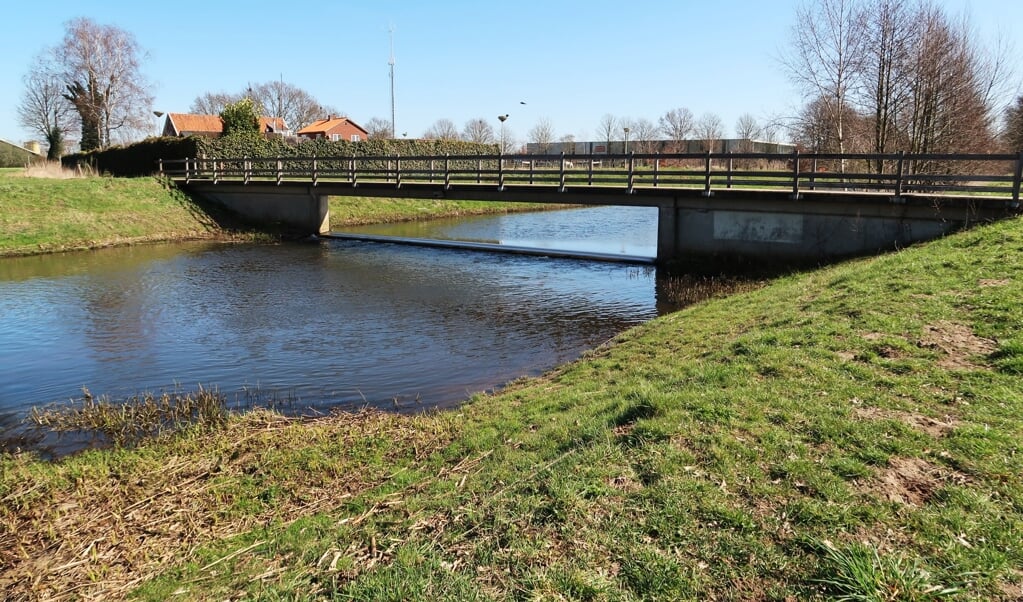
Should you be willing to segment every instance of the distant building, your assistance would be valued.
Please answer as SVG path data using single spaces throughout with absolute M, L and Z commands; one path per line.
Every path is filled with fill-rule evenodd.
M 223 122 L 219 115 L 204 115 L 173 113 L 168 113 L 162 135 L 164 136 L 179 137 L 191 136 L 218 137 L 223 134 Z M 260 130 L 264 136 L 278 135 L 284 136 L 289 134 L 285 121 L 278 117 L 259 117 Z
M 23 146 L 0 139 L 0 167 L 23 167 L 30 162 L 45 156 L 40 152 L 38 143 L 33 141 L 27 143 Z
M 557 142 L 541 145 L 534 143 L 527 143 L 525 153 L 530 154 L 553 154 L 580 155 L 621 154 L 631 151 L 639 154 L 648 153 L 703 153 L 709 150 L 713 152 L 792 153 L 797 147 L 793 144 L 769 142 L 744 139 L 721 139 L 713 141 L 699 140 L 684 140 L 677 143 L 669 140 L 629 140 L 627 150 L 624 140 L 603 141 L 597 142 Z
M 296 136 L 312 139 L 326 138 L 335 141 L 345 140 L 353 142 L 367 141 L 369 135 L 366 130 L 354 122 L 345 117 L 328 116 L 328 118 L 316 121 L 298 131 Z

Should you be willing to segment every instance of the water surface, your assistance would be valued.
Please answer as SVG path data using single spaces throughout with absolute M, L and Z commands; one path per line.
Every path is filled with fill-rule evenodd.
M 652 268 L 338 241 L 270 246 L 191 244 L 150 246 L 41 257 L 5 259 L 0 265 L 0 413 L 9 421 L 20 418 L 29 407 L 78 396 L 84 386 L 94 394 L 122 398 L 140 392 L 215 385 L 231 395 L 253 390 L 299 399 L 301 406 L 422 404 L 455 405 L 474 392 L 490 389 L 518 376 L 536 374 L 575 357 L 626 328 L 657 315 Z

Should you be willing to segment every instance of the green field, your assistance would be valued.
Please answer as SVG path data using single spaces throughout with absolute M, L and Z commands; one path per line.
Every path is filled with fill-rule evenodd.
M 381 599 L 726 600 L 1018 600 L 1023 594 L 1023 300 L 1023 221 L 1016 218 L 894 253 L 781 278 L 760 289 L 698 304 L 648 323 L 544 377 L 516 382 L 498 395 L 477 397 L 459 410 L 414 416 L 367 413 L 297 421 L 262 411 L 231 419 L 224 428 L 191 431 L 128 450 L 93 451 L 49 464 L 24 455 L 0 459 L 0 584 L 12 597 L 56 595 L 215 600 Z

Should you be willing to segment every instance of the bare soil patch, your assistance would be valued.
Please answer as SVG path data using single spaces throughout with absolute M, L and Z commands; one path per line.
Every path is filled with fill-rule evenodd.
M 876 478 L 869 480 L 866 484 L 868 490 L 879 495 L 887 500 L 918 508 L 925 504 L 941 486 L 950 481 L 965 481 L 965 477 L 947 469 L 931 464 L 920 458 L 910 458 L 894 457 L 889 460 L 887 467 L 878 474 Z
M 968 326 L 948 321 L 941 321 L 924 327 L 920 346 L 940 350 L 944 356 L 938 361 L 938 365 L 947 369 L 975 369 L 987 367 L 977 361 L 977 357 L 989 355 L 997 349 L 996 341 L 977 336 Z
M 895 410 L 888 410 L 875 407 L 862 407 L 854 409 L 854 414 L 858 417 L 871 420 L 882 419 L 892 419 L 901 421 L 911 427 L 936 438 L 947 436 L 951 431 L 959 425 L 959 421 L 953 416 L 947 414 L 939 419 L 912 412 L 906 412 Z
M 994 287 L 1005 286 L 1009 284 L 1011 280 L 1007 278 L 1001 279 L 983 279 L 979 280 L 979 285 L 982 287 Z

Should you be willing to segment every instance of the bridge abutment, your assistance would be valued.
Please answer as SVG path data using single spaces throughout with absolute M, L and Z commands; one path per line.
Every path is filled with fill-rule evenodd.
M 921 204 L 907 205 L 890 201 L 872 204 L 850 204 L 809 200 L 772 202 L 763 198 L 759 204 L 745 202 L 738 204 L 728 199 L 693 201 L 677 197 L 659 206 L 657 260 L 660 265 L 689 268 L 741 265 L 796 265 L 819 264 L 840 259 L 892 250 L 918 242 L 935 239 L 994 216 L 977 214 L 974 209 L 942 211 L 933 205 Z
M 204 198 L 225 207 L 246 219 L 255 223 L 282 225 L 315 235 L 327 233 L 330 229 L 330 222 L 328 196 L 317 191 L 314 187 L 296 188 L 292 187 L 282 188 L 264 187 L 257 189 L 251 186 L 224 184 L 217 184 L 204 187 L 196 192 Z

